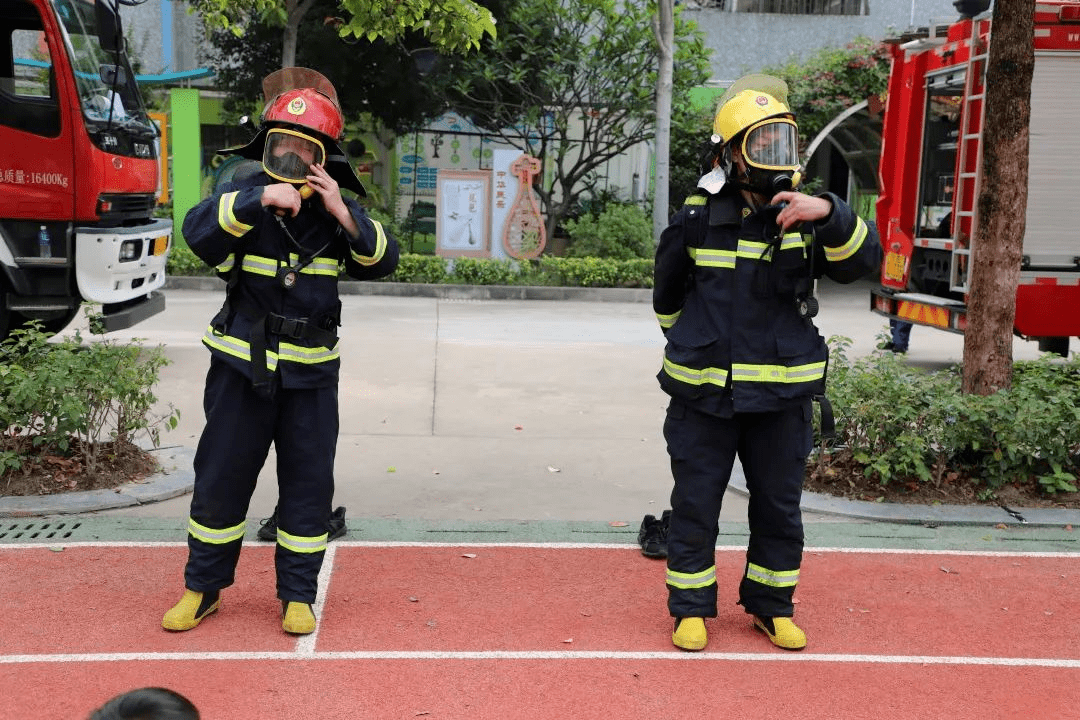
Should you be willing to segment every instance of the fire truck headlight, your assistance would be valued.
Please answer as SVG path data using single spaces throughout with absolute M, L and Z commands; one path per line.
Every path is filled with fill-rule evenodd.
M 123 242 L 120 247 L 119 258 L 120 262 L 129 262 L 139 259 L 142 253 L 142 240 L 129 240 Z

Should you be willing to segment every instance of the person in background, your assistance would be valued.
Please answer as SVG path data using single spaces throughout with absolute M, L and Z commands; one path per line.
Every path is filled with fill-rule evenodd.
M 200 716 L 195 706 L 184 696 L 174 691 L 159 687 L 148 687 L 128 691 L 111 699 L 99 708 L 92 712 L 87 720 L 200 720 Z
M 838 197 L 828 192 L 813 196 L 796 191 L 800 178 L 797 124 L 786 102 L 787 84 L 772 76 L 754 75 L 738 79 L 723 96 L 714 119 L 712 167 L 660 237 L 655 258 L 653 305 L 667 342 L 658 381 L 670 398 L 664 429 L 674 482 L 667 545 L 668 612 L 674 619 L 672 643 L 683 650 L 701 650 L 708 644 L 705 620 L 718 614 L 715 552 L 721 503 L 737 456 L 742 463 L 749 497 L 749 543 L 738 597 L 753 626 L 778 647 L 796 651 L 806 646 L 806 635 L 793 621 L 793 595 L 800 576 L 803 536 L 800 502 L 806 460 L 812 445 L 812 399 L 823 396 L 828 352 L 826 344 L 812 321 L 818 306 L 812 294 L 814 280 L 823 274 L 838 282 L 852 282 L 881 267 L 882 249 L 874 226 L 863 221 Z

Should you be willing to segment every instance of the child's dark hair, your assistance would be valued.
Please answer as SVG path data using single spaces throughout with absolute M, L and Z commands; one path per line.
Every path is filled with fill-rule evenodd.
M 132 690 L 113 698 L 91 714 L 89 720 L 199 720 L 199 714 L 196 708 L 187 698 L 169 689 L 157 687 L 150 687 Z

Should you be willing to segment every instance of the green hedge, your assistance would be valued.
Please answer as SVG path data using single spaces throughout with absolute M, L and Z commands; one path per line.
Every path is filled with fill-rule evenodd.
M 436 256 L 405 253 L 401 255 L 397 270 L 384 280 L 394 282 L 440 284 L 591 287 L 651 288 L 653 283 L 653 260 L 642 258 L 622 260 L 592 257 L 576 258 L 546 256 L 533 260 L 520 262 L 503 259 L 473 258 L 469 257 L 450 259 Z M 167 273 L 173 276 L 212 276 L 216 274 L 192 253 L 190 249 L 175 247 L 169 254 Z
M 1015 363 L 1012 387 L 986 397 L 961 393 L 962 368 L 958 366 L 932 373 L 908 365 L 892 353 L 877 352 L 851 361 L 846 355 L 851 340 L 833 337 L 826 392 L 833 405 L 837 428 L 837 450 L 848 451 L 868 477 L 876 477 L 882 486 L 915 482 L 940 484 L 945 479 L 966 478 L 978 485 L 983 499 L 992 499 L 996 490 L 1007 483 L 1030 484 L 1046 492 L 1075 491 L 1080 464 L 1080 353 L 1067 360 L 1048 354 L 1038 360 Z

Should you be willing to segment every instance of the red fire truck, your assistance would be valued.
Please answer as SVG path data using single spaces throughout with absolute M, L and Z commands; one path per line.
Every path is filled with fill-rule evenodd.
M 164 309 L 165 263 L 172 236 L 172 222 L 152 217 L 159 189 L 158 130 L 148 117 L 124 49 L 117 0 L 0 0 L 0 339 L 31 319 L 41 319 L 47 331 L 58 332 L 78 313 L 82 301 L 99 303 L 105 332 L 128 327 Z
M 960 333 L 966 329 L 966 301 L 971 263 L 976 256 L 977 198 L 980 191 L 986 65 L 992 32 L 988 12 L 953 23 L 905 35 L 891 42 L 893 58 L 884 117 L 877 219 L 885 253 L 880 286 L 872 292 L 872 310 L 892 318 Z M 1037 0 L 1035 14 L 1035 63 L 1031 99 L 1028 199 L 1021 276 L 1016 298 L 1015 334 L 1038 342 L 1041 350 L 1067 354 L 1070 336 L 1080 336 L 1080 240 L 1074 215 L 1080 167 L 1080 0 Z

